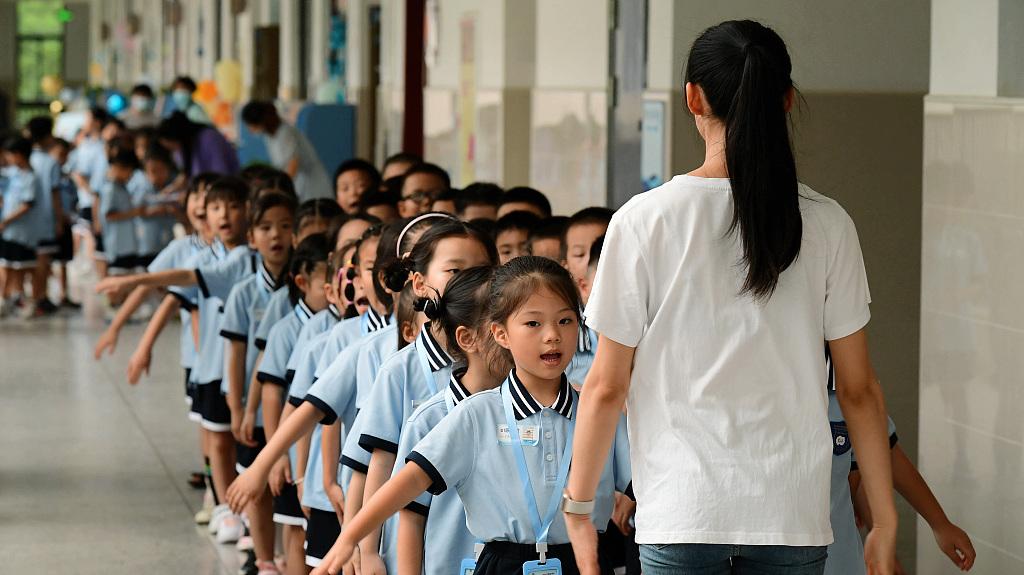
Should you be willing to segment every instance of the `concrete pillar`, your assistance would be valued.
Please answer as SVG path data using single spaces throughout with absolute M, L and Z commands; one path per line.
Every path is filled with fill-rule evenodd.
M 328 74 L 327 60 L 329 51 L 329 38 L 331 22 L 331 0 L 312 0 L 309 9 L 307 26 L 309 31 L 307 68 L 308 76 L 306 99 L 311 101 L 315 99 L 318 88 L 327 80 Z
M 232 2 L 229 0 L 223 0 L 221 3 L 220 17 L 221 21 L 220 36 L 220 59 L 225 60 L 236 59 L 236 19 L 231 6 Z
M 214 68 L 217 58 L 217 34 L 218 30 L 217 21 L 217 7 L 216 3 L 208 0 L 201 3 L 199 8 L 200 30 L 200 66 L 198 74 L 202 80 L 213 80 Z
M 248 2 L 246 10 L 237 16 L 238 52 L 238 59 L 241 67 L 242 87 L 242 92 L 241 96 L 243 101 L 248 100 L 250 96 L 254 81 L 254 53 L 255 9 L 252 2 Z
M 298 0 L 280 0 L 280 72 L 278 90 L 278 98 L 286 102 L 298 98 L 300 64 L 300 55 L 299 20 L 300 14 Z

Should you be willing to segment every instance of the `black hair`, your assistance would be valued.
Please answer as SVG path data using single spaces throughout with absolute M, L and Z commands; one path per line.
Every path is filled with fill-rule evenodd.
M 332 182 L 336 185 L 337 179 L 343 174 L 349 171 L 359 171 L 366 175 L 371 181 L 371 186 L 369 189 L 375 191 L 380 187 L 381 179 L 380 173 L 371 163 L 359 158 L 352 158 L 341 163 L 336 170 Z
M 379 301 L 383 303 L 388 310 L 392 309 L 393 299 L 392 292 L 387 288 L 388 283 L 387 279 L 389 267 L 398 260 L 395 249 L 399 236 L 409 221 L 399 219 L 389 224 L 383 225 L 380 229 L 380 237 L 376 251 L 373 269 L 373 283 L 372 288 Z M 397 294 L 400 290 L 391 290 Z M 368 230 L 364 237 L 371 232 Z
M 525 230 L 528 234 L 540 225 L 543 220 L 531 212 L 521 211 L 515 211 L 507 214 L 497 220 L 495 235 L 499 235 L 503 232 L 510 230 Z
M 404 180 L 415 174 L 425 174 L 434 176 L 442 180 L 445 188 L 450 188 L 451 184 L 450 177 L 447 171 L 435 164 L 424 162 L 412 166 L 402 177 L 404 186 Z
M 300 205 L 296 214 L 296 219 L 297 227 L 301 229 L 303 221 L 309 218 L 321 218 L 330 221 L 342 215 L 343 211 L 334 200 L 326 198 L 316 198 L 307 200 Z
M 109 165 L 124 167 L 133 170 L 139 169 L 140 165 L 139 160 L 133 151 L 125 148 L 117 148 L 109 159 Z
M 253 192 L 258 193 L 268 188 L 275 189 L 296 197 L 298 199 L 297 193 L 292 179 L 285 171 L 269 167 L 267 169 L 260 171 L 255 175 L 250 174 L 247 180 Z
M 407 256 L 395 261 L 388 269 L 385 277 L 387 287 L 394 292 L 400 291 L 407 281 L 412 272 L 426 273 L 428 267 L 435 254 L 438 245 L 442 240 L 450 238 L 473 238 L 480 242 L 484 247 L 490 261 L 495 265 L 498 261 L 497 251 L 493 241 L 487 234 L 468 224 L 457 220 L 446 218 L 429 218 L 437 222 L 421 235 Z
M 103 108 L 98 106 L 94 106 L 89 109 L 89 112 L 95 122 L 98 123 L 101 129 L 110 121 L 111 117 L 109 113 Z
M 161 122 L 157 128 L 156 134 L 158 139 L 168 140 L 176 142 L 182 147 L 180 155 L 184 163 L 185 174 L 191 173 L 192 153 L 196 138 L 201 131 L 209 127 L 193 122 L 181 111 L 175 111 L 171 116 Z
M 423 161 L 422 157 L 416 154 L 408 152 L 398 152 L 386 158 L 382 168 L 381 173 L 385 172 L 390 165 L 396 163 L 406 163 L 412 165 L 416 165 L 422 163 Z
M 125 123 L 122 119 L 112 116 L 110 116 L 108 120 L 104 123 L 104 128 L 110 125 L 114 125 L 118 127 L 119 131 L 126 131 L 127 128 Z
M 297 304 L 302 296 L 296 284 L 295 280 L 299 275 L 312 273 L 318 265 L 327 261 L 331 246 L 329 246 L 325 234 L 312 234 L 304 239 L 298 245 L 292 255 L 289 267 L 289 294 L 292 304 Z
M 453 357 L 465 360 L 465 355 L 457 343 L 456 332 L 459 326 L 463 326 L 475 331 L 481 328 L 487 313 L 490 285 L 495 273 L 495 266 L 479 266 L 464 270 L 454 276 L 448 281 L 443 295 L 430 305 L 424 307 L 424 314 L 446 334 L 448 351 Z
M 397 209 L 397 205 L 399 201 L 399 197 L 395 194 L 391 192 L 368 191 L 361 196 L 359 203 L 359 208 L 362 213 L 371 208 L 379 206 L 389 206 Z
M 141 95 L 150 98 L 154 98 L 154 93 L 151 87 L 147 84 L 141 83 L 143 84 L 137 84 L 133 86 L 130 92 L 130 95 Z
M 176 167 L 171 153 L 163 147 L 154 142 L 154 143 L 147 147 L 146 154 L 142 162 L 148 162 L 153 161 L 161 163 L 173 169 Z
M 338 237 L 343 227 L 348 223 L 356 220 L 366 222 L 370 227 L 382 225 L 381 220 L 375 216 L 366 213 L 348 214 L 342 212 L 338 217 L 332 220 L 332 224 L 327 231 L 328 238 L 337 246 Z
M 397 349 L 402 349 L 408 345 L 403 336 L 401 326 L 405 322 L 414 322 L 416 318 L 418 300 L 410 284 L 405 286 L 401 292 L 396 297 L 395 309 L 396 321 L 398 327 L 397 332 Z
M 54 121 L 50 116 L 34 116 L 26 124 L 26 129 L 33 144 L 37 145 L 41 144 L 52 136 Z
M 510 316 L 514 313 L 534 294 L 543 289 L 547 289 L 563 299 L 569 309 L 573 310 L 578 322 L 580 318 L 581 300 L 576 284 L 567 270 L 556 262 L 547 258 L 536 256 L 522 256 L 513 259 L 497 269 L 491 285 L 488 307 L 490 323 L 505 324 Z M 505 350 L 506 357 L 511 356 L 510 352 Z
M 568 246 L 567 241 L 568 232 L 572 227 L 592 224 L 608 226 L 614 214 L 614 210 L 604 207 L 588 207 L 580 210 L 570 216 L 565 226 L 561 239 L 561 256 L 564 261 L 566 259 Z
M 295 198 L 279 192 L 272 192 L 255 198 L 250 202 L 249 217 L 249 225 L 251 228 L 256 226 L 264 215 L 271 209 L 277 207 L 283 207 L 287 209 L 292 216 L 294 222 L 298 220 L 296 212 L 297 206 Z
M 500 206 L 504 192 L 501 187 L 494 183 L 480 182 L 475 182 L 465 187 L 456 198 L 456 210 L 457 214 L 462 215 L 465 211 L 467 207 L 478 205 L 492 206 L 496 208 Z
M 725 157 L 732 191 L 733 215 L 729 233 L 738 232 L 743 252 L 742 261 L 746 268 L 742 291 L 760 300 L 771 298 L 780 276 L 798 256 L 802 238 L 802 220 L 800 212 L 796 169 L 787 122 L 786 100 L 794 86 L 791 76 L 792 64 L 784 41 L 771 29 L 755 21 L 727 21 L 707 29 L 694 41 L 686 63 L 685 82 L 700 86 L 709 105 L 711 114 L 725 125 Z
M 46 147 L 46 151 L 49 152 L 56 148 L 60 147 L 66 150 L 70 150 L 72 148 L 72 144 L 68 141 L 62 138 L 57 138 L 55 137 L 49 141 L 49 143 Z
M 486 218 L 476 218 L 467 222 L 468 224 L 479 230 L 496 242 L 498 232 L 497 221 Z
M 596 269 L 603 249 L 603 244 L 605 240 L 605 235 L 602 235 L 596 239 L 591 246 L 589 253 L 588 268 Z
M 241 111 L 241 119 L 245 124 L 265 127 L 270 123 L 280 120 L 276 108 L 272 102 L 265 100 L 252 100 L 244 105 Z
M 206 205 L 216 201 L 235 202 L 245 204 L 249 199 L 249 189 L 245 181 L 236 176 L 222 176 L 209 183 L 206 199 Z
M 441 222 L 454 219 L 450 215 L 437 212 L 430 212 L 437 217 L 425 217 L 421 216 L 399 220 L 394 223 L 397 230 L 392 238 L 385 232 L 381 239 L 381 249 L 387 243 L 386 253 L 379 248 L 375 266 L 380 268 L 382 276 L 382 286 L 396 293 L 400 290 L 399 286 L 408 282 L 410 270 L 402 262 L 403 258 L 398 254 L 409 254 L 423 233 L 428 229 Z
M 507 189 L 503 195 L 501 201 L 501 205 L 509 203 L 527 203 L 536 206 L 542 213 L 545 218 L 552 216 L 552 210 L 550 202 L 546 196 L 541 192 L 533 188 L 522 186 Z
M 549 239 L 556 239 L 561 241 L 569 222 L 570 218 L 566 216 L 554 216 L 543 219 L 538 226 L 531 231 L 528 244 L 536 240 Z
M 441 201 L 451 201 L 457 206 L 463 191 L 455 188 L 447 188 L 434 198 L 434 202 Z
M 182 75 L 184 76 L 178 76 L 173 80 L 172 86 L 180 84 L 187 88 L 191 92 L 195 92 L 198 87 L 195 81 L 189 76 Z
M 32 150 L 32 143 L 29 139 L 19 136 L 12 136 L 5 140 L 3 147 L 4 151 L 14 153 L 23 156 L 26 160 L 31 156 Z

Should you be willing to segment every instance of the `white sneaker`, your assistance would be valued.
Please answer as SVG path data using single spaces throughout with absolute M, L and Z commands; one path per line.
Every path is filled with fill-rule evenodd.
M 222 520 L 226 517 L 231 514 L 230 509 L 225 503 L 214 507 L 208 524 L 208 530 L 211 535 L 216 534 L 218 531 Z
M 236 543 L 242 537 L 244 530 L 244 526 L 239 516 L 234 514 L 227 514 L 220 522 L 216 537 L 218 543 L 223 544 Z
M 211 491 L 208 486 L 204 495 L 203 508 L 196 513 L 194 517 L 196 523 L 200 525 L 209 524 L 212 518 L 214 507 L 213 499 Z

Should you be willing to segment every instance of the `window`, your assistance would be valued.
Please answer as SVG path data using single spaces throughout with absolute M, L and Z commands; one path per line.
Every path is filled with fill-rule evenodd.
M 22 124 L 33 116 L 48 113 L 53 94 L 48 95 L 44 90 L 43 79 L 48 76 L 59 78 L 63 77 L 64 61 L 64 24 L 69 14 L 61 0 L 19 0 L 17 7 L 17 32 L 16 37 L 17 85 L 16 124 Z

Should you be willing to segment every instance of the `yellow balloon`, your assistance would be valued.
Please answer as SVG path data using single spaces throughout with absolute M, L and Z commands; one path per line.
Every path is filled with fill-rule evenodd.
M 52 98 L 57 96 L 63 87 L 63 83 L 59 77 L 55 75 L 47 75 L 42 78 L 40 83 L 43 93 L 47 96 Z
M 235 60 L 222 60 L 216 63 L 214 71 L 214 80 L 218 94 L 222 100 L 232 103 L 238 102 L 241 98 L 242 86 L 242 71 L 240 63 Z

